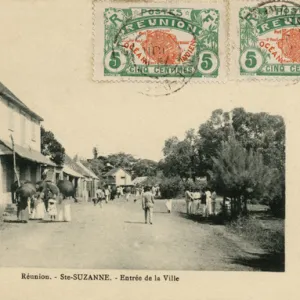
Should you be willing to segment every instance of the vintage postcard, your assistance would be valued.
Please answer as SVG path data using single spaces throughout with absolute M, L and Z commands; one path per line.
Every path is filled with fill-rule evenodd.
M 299 172 L 299 86 L 298 16 L 297 2 L 213 1 L 148 1 L 34 0 L 2 0 L 0 14 L 0 247 L 0 299 L 11 300 L 27 299 L 34 300 L 62 299 L 153 300 L 299 300 L 299 295 Z
M 298 46 L 300 39 L 300 3 L 289 1 L 256 1 L 252 2 L 244 1 L 235 1 L 231 3 L 231 37 L 234 44 L 231 55 L 232 61 L 231 75 L 235 78 L 281 78 L 285 77 L 290 79 L 300 75 L 300 51 Z
M 99 81 L 129 81 L 152 81 L 171 79 L 190 79 L 202 81 L 213 79 L 218 80 L 224 80 L 226 73 L 226 55 L 227 51 L 226 36 L 226 7 L 224 1 L 216 2 L 165 2 L 118 2 L 94 1 L 94 80 Z

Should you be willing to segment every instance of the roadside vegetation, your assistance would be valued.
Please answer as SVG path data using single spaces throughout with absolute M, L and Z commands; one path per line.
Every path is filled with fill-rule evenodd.
M 158 169 L 161 173 L 156 182 L 160 185 L 162 198 L 178 198 L 182 197 L 185 186 L 190 190 L 198 190 L 206 187 L 217 192 L 221 198 L 218 216 L 213 217 L 214 221 L 218 223 L 226 224 L 230 230 L 259 246 L 268 253 L 264 260 L 275 270 L 284 270 L 284 229 L 285 207 L 285 125 L 281 116 L 275 116 L 264 113 L 253 113 L 247 112 L 242 108 L 237 108 L 232 111 L 215 110 L 208 121 L 200 125 L 198 131 L 191 129 L 187 131 L 183 141 L 174 136 L 166 140 L 163 150 L 164 158 L 158 164 Z

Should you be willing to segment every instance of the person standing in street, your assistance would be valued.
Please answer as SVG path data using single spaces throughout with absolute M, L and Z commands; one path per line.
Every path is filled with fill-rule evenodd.
M 211 196 L 212 212 L 213 215 L 216 215 L 216 203 L 217 195 L 215 191 L 214 190 Z
M 116 197 L 117 195 L 117 190 L 116 186 L 112 186 L 111 189 L 111 195 L 110 198 L 112 202 Z
M 145 215 L 145 224 L 149 223 L 148 222 L 148 219 L 151 226 L 153 223 L 153 216 L 154 200 L 154 196 L 151 192 L 151 188 L 147 187 L 146 186 L 145 191 L 142 197 L 142 207 L 144 211 Z
M 55 221 L 57 213 L 56 201 L 54 198 L 54 197 L 49 199 L 48 204 L 49 204 L 48 211 L 51 221 Z
M 187 213 L 189 216 L 192 212 L 192 201 L 194 200 L 193 197 L 192 193 L 191 192 L 187 187 L 185 190 L 185 199 L 186 203 Z
M 35 219 L 41 220 L 44 219 L 46 210 L 44 202 L 45 193 L 43 192 L 38 192 L 37 194 L 37 198 L 35 202 Z
M 171 214 L 172 208 L 172 199 L 168 199 L 166 202 L 166 204 L 165 204 L 167 208 L 169 214 L 170 212 Z
M 201 191 L 201 196 L 200 201 L 201 199 L 202 213 L 203 217 L 207 217 L 207 207 L 206 194 L 204 190 Z
M 129 201 L 130 197 L 131 191 L 130 187 L 126 187 L 125 190 L 125 198 L 127 202 Z
M 154 186 L 152 186 L 152 190 L 151 188 L 153 196 L 155 197 L 156 195 L 156 187 Z
M 105 194 L 105 202 L 108 203 L 110 192 L 107 186 L 106 187 L 104 192 Z
M 211 193 L 209 189 L 206 189 L 205 193 L 206 195 L 207 210 L 207 214 L 210 215 L 212 214 L 212 204 Z
M 113 200 L 111 199 L 112 189 L 110 185 L 109 185 L 108 184 L 108 189 L 109 193 L 108 200 Z
M 96 193 L 97 203 L 96 201 L 95 205 L 99 203 L 101 209 L 102 207 L 102 202 L 105 196 L 104 197 L 104 193 L 103 191 L 99 186 L 97 190 L 96 189 Z
M 200 201 L 201 195 L 200 190 L 198 187 L 193 194 L 194 202 L 193 200 L 194 208 L 194 212 L 197 213 L 200 209 Z
M 121 188 L 119 185 L 117 188 L 117 198 L 120 198 L 121 194 Z

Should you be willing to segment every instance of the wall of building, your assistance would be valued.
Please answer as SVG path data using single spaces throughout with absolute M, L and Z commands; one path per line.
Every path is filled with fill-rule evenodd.
M 116 184 L 117 186 L 122 185 L 130 185 L 132 184 L 131 177 L 130 175 L 123 170 L 121 169 L 120 169 L 114 174 L 115 176 Z
M 28 114 L 21 110 L 10 102 L 0 96 L 1 127 L 0 128 L 0 138 L 10 142 L 10 135 L 13 134 L 15 144 L 19 145 L 25 148 L 30 148 L 40 152 L 41 148 L 40 141 L 40 122 Z

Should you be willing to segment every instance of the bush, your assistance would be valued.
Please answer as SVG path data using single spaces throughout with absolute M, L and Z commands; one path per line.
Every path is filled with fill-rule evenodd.
M 255 244 L 257 244 L 261 247 L 269 252 L 278 253 L 284 253 L 285 249 L 284 234 L 284 226 L 269 229 L 264 227 L 255 217 L 251 217 L 247 218 L 240 218 L 234 222 L 230 223 L 229 227 L 240 235 L 245 236 L 249 240 Z
M 183 182 L 182 183 L 182 188 L 183 190 L 188 189 L 190 191 L 199 190 L 203 190 L 207 185 L 207 183 L 202 181 L 195 181 L 195 182 L 191 179 L 189 179 Z
M 250 204 L 257 205 L 255 204 L 260 204 L 260 201 L 258 200 L 259 199 L 253 198 L 248 200 Z
M 269 200 L 269 205 L 272 212 L 274 216 L 282 218 L 286 217 L 285 216 L 285 197 L 276 197 L 274 198 Z
M 181 179 L 178 177 L 175 177 L 171 178 L 163 178 L 160 184 L 160 190 L 162 198 L 166 199 L 170 199 L 175 198 L 180 195 L 183 190 L 183 187 Z

